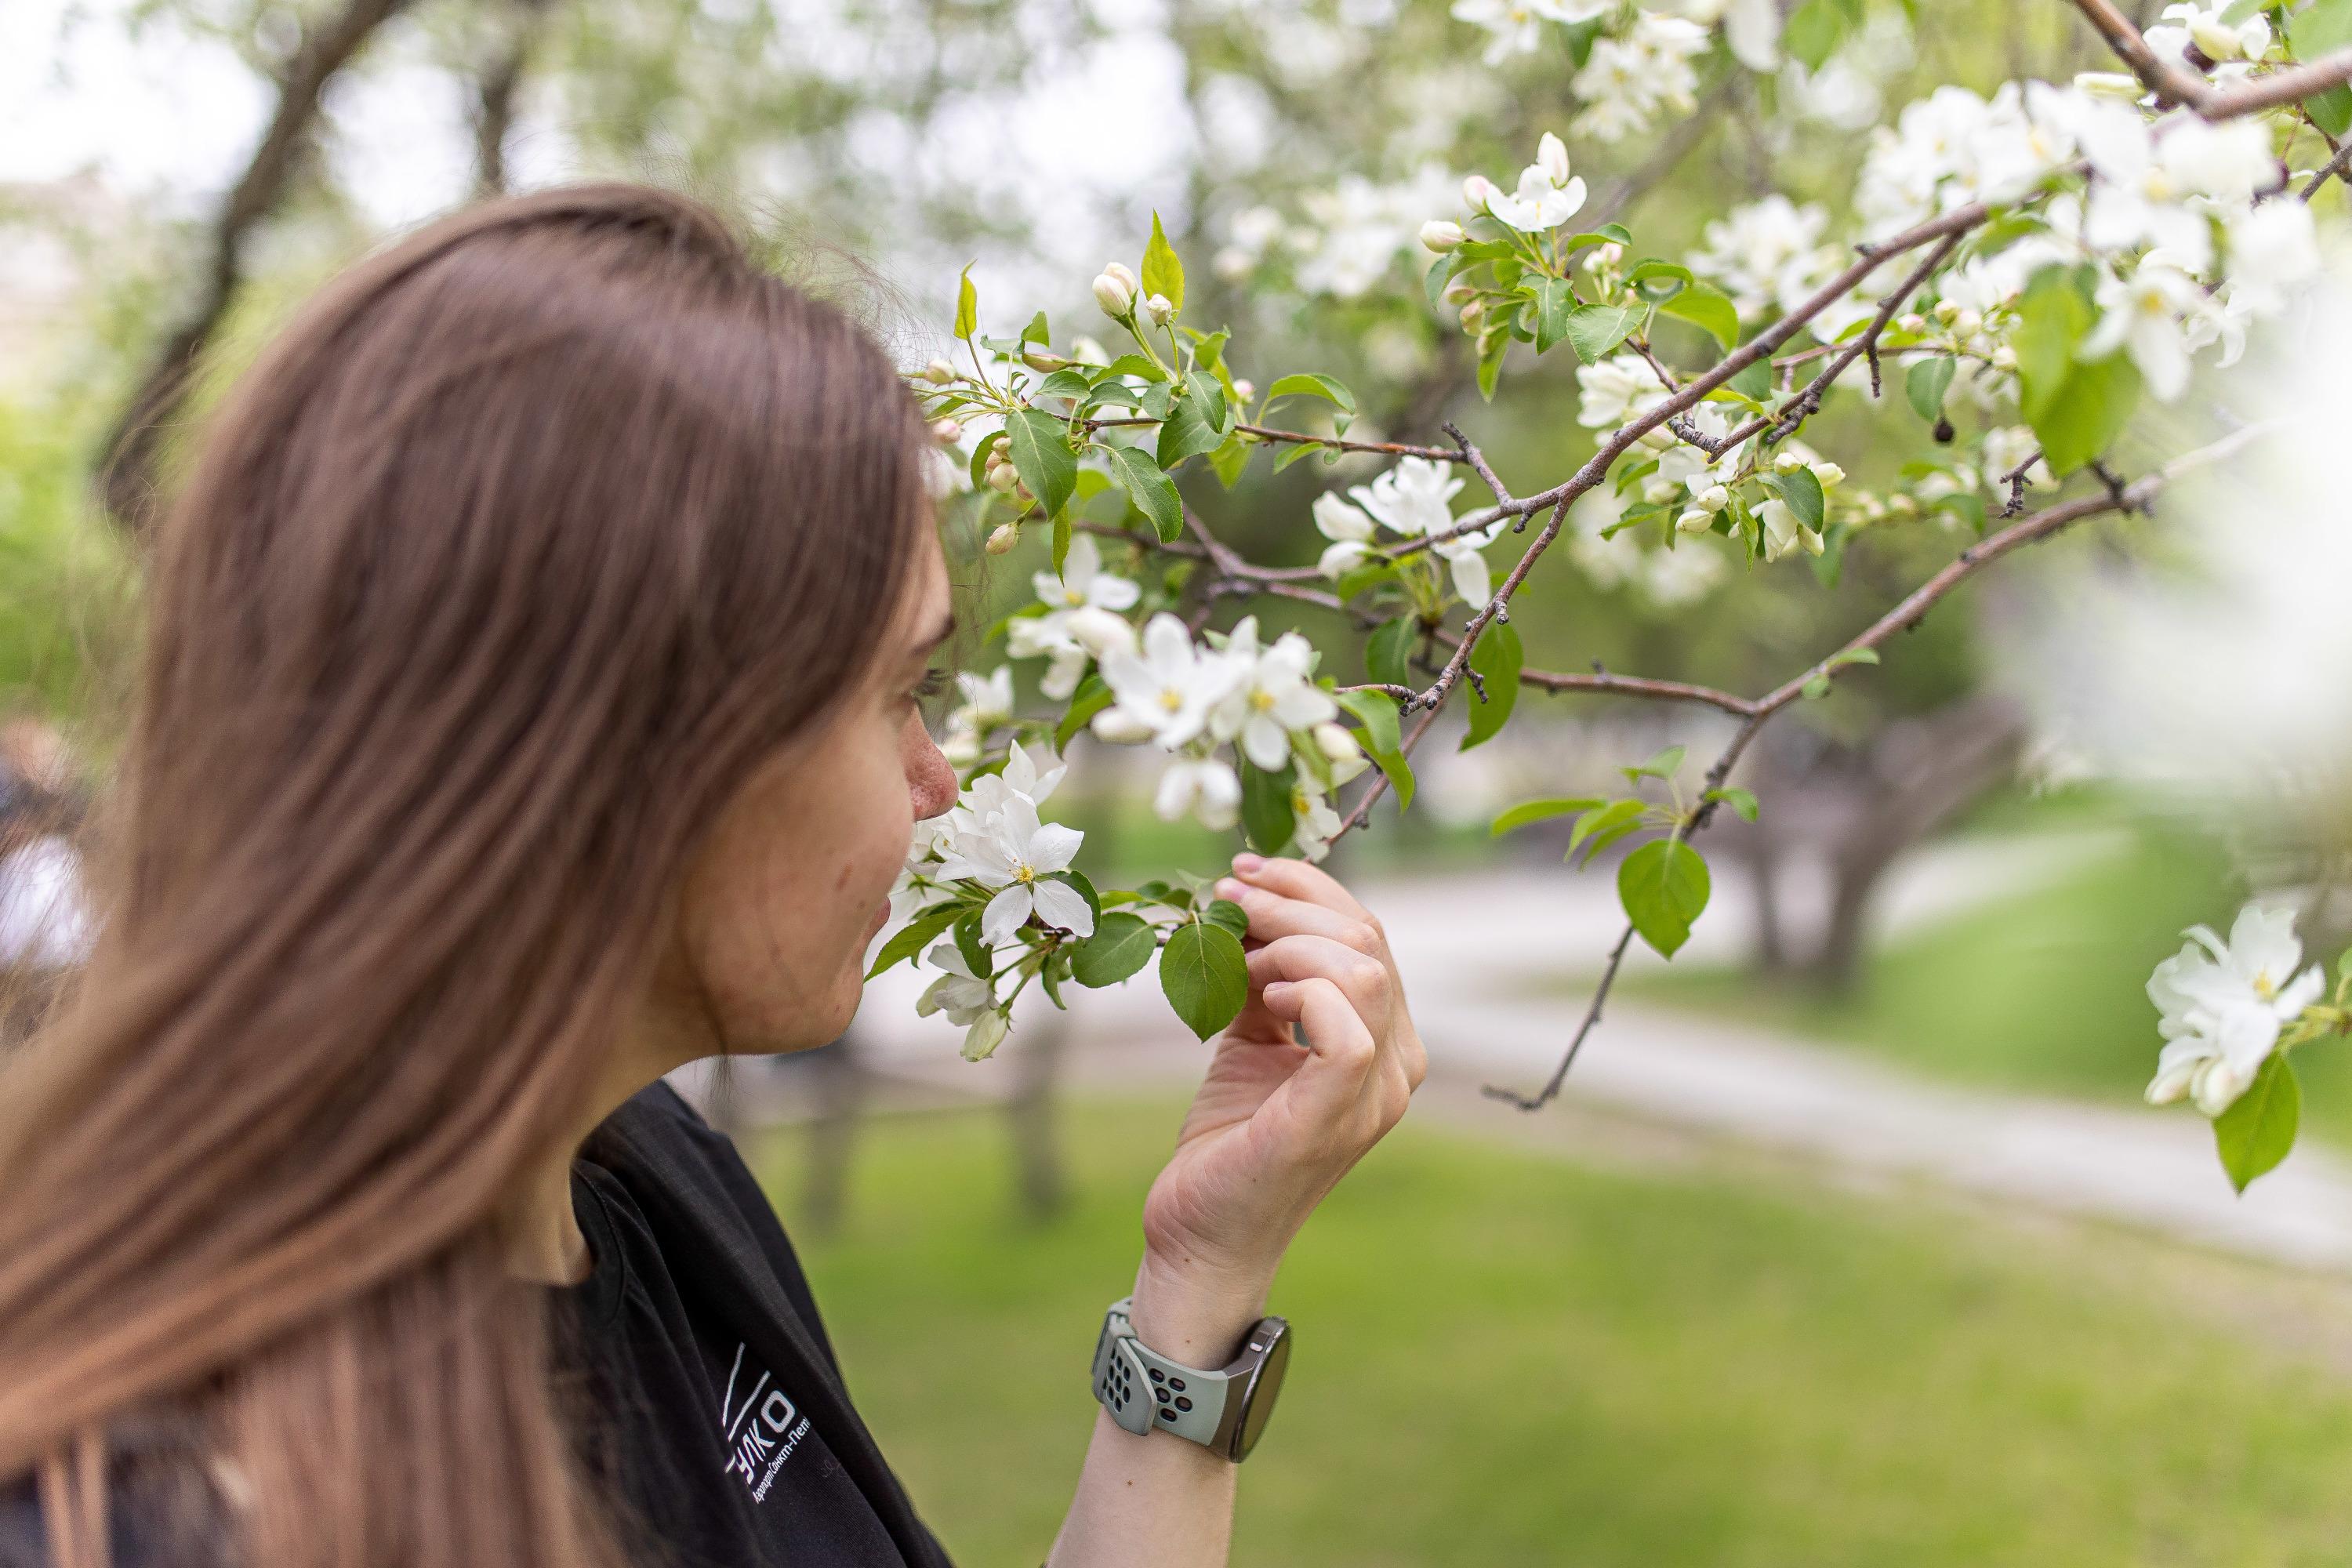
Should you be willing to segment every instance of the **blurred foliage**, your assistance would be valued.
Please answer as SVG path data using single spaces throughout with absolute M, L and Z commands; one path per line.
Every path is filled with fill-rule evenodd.
M 2157 1261 L 2132 1242 L 2070 1229 L 2063 1241 L 1727 1169 L 1626 1173 L 1475 1142 L 1409 1120 L 1328 1200 L 1287 1261 L 1272 1305 L 1293 1320 L 1298 1345 L 1278 1414 L 1242 1479 L 1234 1561 L 1245 1568 L 1492 1568 L 1492 1564 L 1741 1568 L 2077 1568 L 2085 1563 L 2310 1565 L 2340 1563 L 2352 1502 L 2336 1479 L 2352 1458 L 2352 1391 L 2252 1320 L 2270 1297 L 2258 1272 L 2203 1260 Z M 965 1564 L 1034 1564 L 1057 1528 L 1091 1424 L 1083 1363 L 1107 1297 L 1133 1268 L 1137 1206 L 1181 1116 L 1176 1104 L 1087 1101 L 1068 1110 L 1076 1206 L 1047 1227 L 1015 1219 L 1003 1122 L 982 1114 L 886 1119 L 862 1133 L 846 1237 L 803 1248 L 853 1392 L 925 1516 Z M 793 1214 L 802 1135 L 775 1135 L 759 1163 L 785 1214 Z M 2200 1316 L 2175 1266 L 2231 1301 L 2242 1330 Z

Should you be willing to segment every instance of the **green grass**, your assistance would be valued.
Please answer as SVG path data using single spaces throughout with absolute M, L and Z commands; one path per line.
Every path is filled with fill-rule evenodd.
M 2179 949 L 2182 928 L 2201 921 L 2226 931 L 2242 899 L 2210 847 L 2184 838 L 2141 831 L 2119 852 L 2092 859 L 2042 888 L 1992 901 L 1892 941 L 1873 955 L 1853 992 L 1837 999 L 1766 984 L 1743 968 L 1676 968 L 1632 980 L 1627 991 L 1647 1002 L 1686 1006 L 1871 1052 L 1906 1068 L 1983 1087 L 2057 1094 L 2121 1103 L 2137 1099 L 2152 1074 L 2160 1042 L 2144 985 L 2155 963 Z M 2352 1049 L 2321 1043 L 2295 1055 L 2305 1089 L 2305 1131 L 2331 1142 L 2352 1144 Z
M 1273 1568 L 1571 1564 L 1579 1568 L 1824 1568 L 2342 1563 L 2352 1534 L 2352 1386 L 2174 1310 L 2150 1276 L 2077 1267 L 2084 1255 L 1941 1214 L 1728 1171 L 1612 1174 L 1409 1125 L 1349 1176 L 1294 1250 L 1275 1301 L 1296 1322 L 1299 1346 L 1281 1411 L 1244 1477 L 1234 1562 Z M 1039 1563 L 1065 1510 L 1092 1417 L 1083 1366 L 1104 1304 L 1132 1279 L 1139 1202 L 1177 1118 L 1172 1105 L 1091 1105 L 1070 1119 L 1078 1202 L 1049 1226 L 1013 1219 L 1002 1123 L 972 1115 L 880 1123 L 861 1146 L 847 1235 L 803 1246 L 854 1390 L 914 1496 L 965 1568 Z M 763 1165 L 789 1220 L 799 1163 L 794 1137 L 765 1146 Z

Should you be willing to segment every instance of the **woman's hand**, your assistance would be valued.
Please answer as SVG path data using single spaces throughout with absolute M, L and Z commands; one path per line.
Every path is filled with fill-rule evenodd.
M 1249 1000 L 1224 1035 L 1180 1134 L 1177 1151 L 1150 1189 L 1143 1215 L 1147 1247 L 1131 1318 L 1139 1337 L 1160 1353 L 1198 1365 L 1222 1365 L 1262 1309 L 1274 1272 L 1305 1219 L 1344 1173 L 1398 1121 L 1425 1071 L 1425 1053 L 1407 1009 L 1397 970 L 1378 921 L 1331 876 L 1304 861 L 1242 855 L 1215 890 L 1248 913 Z

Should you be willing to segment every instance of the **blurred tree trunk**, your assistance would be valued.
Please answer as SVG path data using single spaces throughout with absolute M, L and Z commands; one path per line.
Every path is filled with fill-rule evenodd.
M 1014 1063 L 1015 1089 L 1007 1110 L 1013 1147 L 1018 1192 L 1024 1216 L 1041 1223 L 1059 1215 L 1066 1205 L 1069 1185 L 1058 1121 L 1056 1091 L 1066 1059 L 1071 1030 L 1066 1015 L 1049 1010 L 1028 1024 Z
M 194 307 L 169 333 L 127 401 L 104 447 L 99 499 L 118 524 L 134 534 L 144 534 L 154 510 L 163 450 L 186 393 L 193 369 L 214 335 L 243 280 L 247 245 L 263 222 L 279 207 L 309 149 L 327 86 L 381 27 L 413 4 L 413 0 L 349 0 L 341 9 L 304 34 L 282 70 L 276 110 L 244 174 L 233 187 L 213 226 L 208 261 Z
M 811 1124 L 804 1205 L 805 1222 L 815 1234 L 834 1234 L 841 1228 L 846 1214 L 849 1167 L 858 1128 L 872 1086 L 853 1031 L 810 1056 L 810 1068 L 814 1082 L 815 1115 Z
M 514 16 L 507 37 L 477 78 L 472 116 L 476 153 L 476 195 L 487 198 L 505 194 L 510 186 L 506 154 L 520 91 L 551 7 L 548 0 L 511 0 Z

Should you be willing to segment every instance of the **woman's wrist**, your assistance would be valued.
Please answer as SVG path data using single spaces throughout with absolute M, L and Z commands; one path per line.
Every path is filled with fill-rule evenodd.
M 1129 1321 L 1139 1342 L 1157 1353 L 1185 1365 L 1212 1369 L 1226 1364 L 1238 1351 L 1249 1328 L 1263 1317 L 1275 1269 L 1271 1264 L 1259 1268 L 1230 1268 L 1170 1260 L 1148 1250 L 1139 1269 Z

